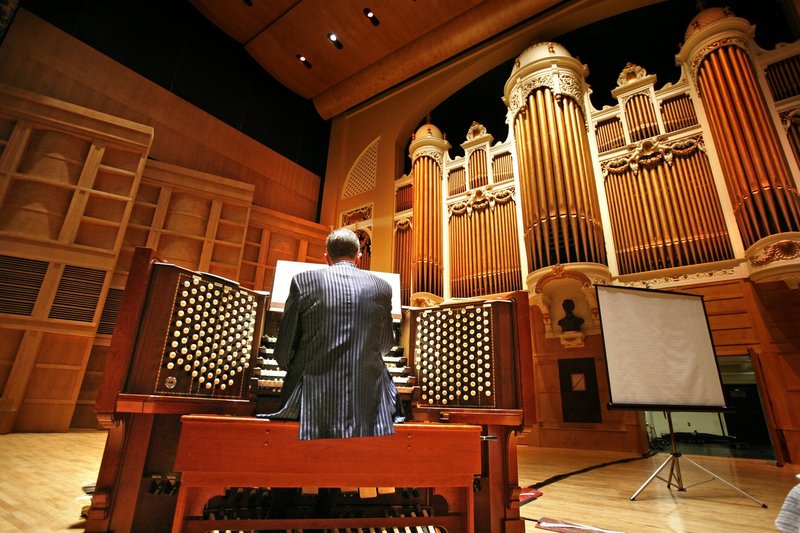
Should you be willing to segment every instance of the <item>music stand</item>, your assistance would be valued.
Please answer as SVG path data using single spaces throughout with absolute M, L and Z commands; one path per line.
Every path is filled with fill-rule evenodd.
M 664 461 L 635 493 L 629 498 L 633 502 L 639 494 L 656 478 L 666 482 L 669 489 L 673 484 L 679 492 L 684 492 L 690 487 L 684 486 L 681 474 L 679 458 L 681 458 L 681 453 L 677 451 L 677 446 L 671 416 L 671 411 L 666 412 L 668 422 L 671 441 L 671 452 L 669 457 Z M 741 489 L 691 460 L 684 457 L 685 460 L 712 477 L 711 479 L 694 484 L 694 486 L 716 479 L 724 483 L 738 492 L 757 503 L 763 508 L 767 508 L 767 505 Z M 670 465 L 669 476 L 666 480 L 658 474 L 668 465 Z

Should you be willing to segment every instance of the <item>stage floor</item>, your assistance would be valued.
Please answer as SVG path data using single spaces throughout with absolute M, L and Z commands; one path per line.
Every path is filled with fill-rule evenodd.
M 604 463 L 614 464 L 565 477 L 540 487 L 543 496 L 522 506 L 521 514 L 531 520 L 526 523 L 526 532 L 540 531 L 533 519 L 549 518 L 630 533 L 651 532 L 774 531 L 774 520 L 787 493 L 799 480 L 795 478 L 800 466 L 776 467 L 774 461 L 693 455 L 686 456 L 769 506 L 765 509 L 722 482 L 714 479 L 684 460 L 679 460 L 686 492 L 668 489 L 665 482 L 655 478 L 633 502 L 629 498 L 669 456 L 663 453 L 644 459 L 621 453 L 539 448 L 520 446 L 519 451 L 520 483 L 523 487 Z M 25 531 L 69 532 L 83 529 L 80 513 L 81 507 L 90 503 L 80 490 L 83 483 L 95 481 L 107 435 L 104 431 L 90 431 L 39 434 L 17 433 L 0 436 L 0 532 Z

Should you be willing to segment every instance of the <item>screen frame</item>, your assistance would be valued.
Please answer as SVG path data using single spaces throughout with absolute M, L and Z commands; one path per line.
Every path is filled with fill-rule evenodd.
M 719 365 L 704 299 L 702 295 L 671 291 L 612 285 L 595 285 L 595 290 L 598 314 L 602 335 L 603 352 L 606 369 L 609 399 L 608 409 L 650 410 L 655 411 L 696 411 L 719 412 L 727 409 Z M 697 395 L 710 398 L 708 402 L 682 401 L 680 397 L 676 397 L 674 402 L 654 401 L 644 392 L 630 400 L 630 393 L 625 395 L 625 400 L 614 400 L 614 391 L 620 392 L 617 382 L 621 379 L 615 369 L 619 366 L 617 348 L 608 346 L 612 340 L 607 321 L 604 325 L 604 307 L 607 320 L 611 310 L 606 298 L 611 291 L 628 295 L 633 298 L 640 297 L 646 293 L 651 296 L 668 299 L 685 300 L 696 308 L 692 317 L 696 318 L 698 302 L 703 314 L 704 329 L 698 326 L 695 331 L 703 330 L 707 336 L 699 340 L 706 344 L 703 353 L 676 355 L 675 363 L 685 362 L 688 366 L 686 372 L 701 371 L 710 381 L 713 377 L 714 389 Z M 680 382 L 680 375 L 661 376 L 666 381 L 658 386 L 665 387 L 673 387 L 677 390 L 686 390 L 690 388 Z M 711 367 L 708 360 L 697 358 L 693 361 L 691 355 L 713 358 L 714 376 L 711 375 Z M 638 330 L 631 336 L 645 338 L 649 332 Z M 668 346 L 658 345 L 658 353 L 667 353 Z M 657 341 L 660 337 L 654 336 L 647 339 Z M 702 370 L 699 365 L 704 365 Z

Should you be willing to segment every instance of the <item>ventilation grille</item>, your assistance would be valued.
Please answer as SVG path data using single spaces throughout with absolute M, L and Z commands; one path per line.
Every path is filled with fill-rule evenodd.
M 52 307 L 48 318 L 92 323 L 94 317 L 106 275 L 106 271 L 72 266 L 66 266 L 60 281 Z
M 31 316 L 48 267 L 48 262 L 25 259 L 8 256 L 0 256 L 0 313 Z
M 97 332 L 98 334 L 107 335 L 112 335 L 118 316 L 122 299 L 124 294 L 124 290 L 120 289 L 111 288 L 106 298 Z
M 342 198 L 348 198 L 373 190 L 376 185 L 377 163 L 377 158 L 379 139 L 376 139 L 371 145 L 364 150 L 361 155 L 351 168 L 344 185 Z

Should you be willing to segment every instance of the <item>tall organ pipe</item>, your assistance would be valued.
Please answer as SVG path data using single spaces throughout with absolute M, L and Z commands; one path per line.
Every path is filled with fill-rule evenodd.
M 412 292 L 426 292 L 443 297 L 443 198 L 443 156 L 449 145 L 440 130 L 429 122 L 418 129 L 414 136 L 409 149 L 412 162 L 413 206 L 414 227 L 411 263 L 412 275 Z
M 583 262 L 606 263 L 605 250 L 583 106 L 585 92 L 584 67 L 562 47 L 554 43 L 538 43 L 521 54 L 506 85 L 505 100 L 509 108 L 508 121 L 512 122 L 519 163 L 520 196 L 525 246 L 530 271 L 562 263 Z
M 677 58 L 692 74 L 706 114 L 722 167 L 736 222 L 746 248 L 772 234 L 800 230 L 800 196 L 780 144 L 778 133 L 765 101 L 765 97 L 754 75 L 754 68 L 747 50 L 752 41 L 752 29 L 747 21 L 738 18 L 728 11 L 706 11 L 698 16 L 687 32 L 687 41 Z

